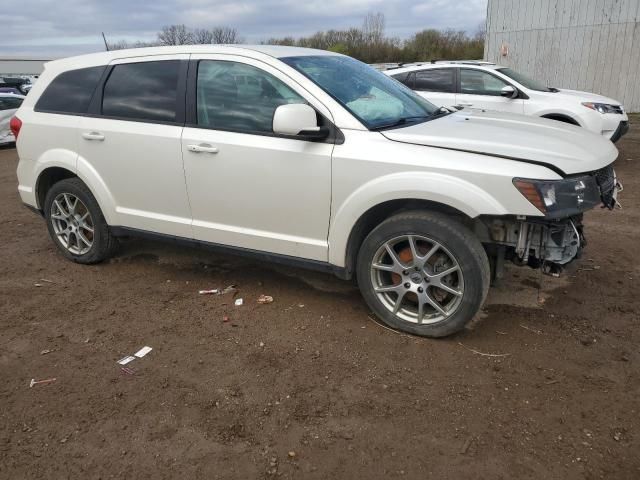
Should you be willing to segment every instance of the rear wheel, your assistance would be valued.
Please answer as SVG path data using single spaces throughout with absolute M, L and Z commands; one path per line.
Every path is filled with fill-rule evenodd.
M 463 225 L 442 214 L 430 212 L 417 211 L 399 214 L 387 219 L 368 235 L 359 252 L 357 270 L 358 284 L 368 305 L 384 323 L 395 329 L 427 337 L 442 337 L 459 331 L 470 321 L 480 308 L 486 296 L 490 280 L 490 268 L 486 253 L 477 238 Z
M 111 235 L 109 228 L 94 196 L 83 182 L 77 178 L 68 178 L 60 181 L 53 185 L 47 193 L 44 204 L 44 212 L 49 232 L 54 242 L 64 256 L 73 261 L 85 264 L 91 264 L 100 262 L 110 257 L 113 253 L 117 245 L 117 239 Z

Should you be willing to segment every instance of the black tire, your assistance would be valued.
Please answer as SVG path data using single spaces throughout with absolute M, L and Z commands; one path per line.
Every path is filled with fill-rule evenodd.
M 93 264 L 101 262 L 111 257 L 117 249 L 118 241 L 111 233 L 98 204 L 94 196 L 85 184 L 78 178 L 68 178 L 54 184 L 47 193 L 44 204 L 44 215 L 49 233 L 54 243 L 66 258 L 79 264 Z M 81 254 L 76 254 L 69 250 L 55 232 L 52 212 L 54 200 L 62 194 L 71 194 L 81 201 L 90 215 L 93 227 L 91 248 Z
M 397 214 L 387 219 L 374 229 L 365 239 L 359 251 L 356 269 L 358 284 L 366 303 L 385 324 L 394 329 L 425 337 L 444 337 L 464 329 L 481 307 L 486 297 L 490 283 L 490 267 L 487 255 L 482 245 L 475 235 L 461 223 L 444 214 L 426 211 L 409 211 Z M 442 320 L 435 319 L 433 323 L 419 324 L 401 318 L 387 308 L 374 290 L 371 266 L 375 256 L 386 242 L 405 235 L 411 235 L 427 237 L 437 242 L 455 257 L 463 278 L 463 287 L 461 297 L 452 313 Z

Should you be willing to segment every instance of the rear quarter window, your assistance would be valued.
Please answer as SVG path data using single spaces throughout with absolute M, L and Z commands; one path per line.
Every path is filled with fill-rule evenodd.
M 67 71 L 60 74 L 49 84 L 35 105 L 35 110 L 42 112 L 78 114 L 82 114 L 87 112 L 91 98 L 106 67 L 100 66 Z

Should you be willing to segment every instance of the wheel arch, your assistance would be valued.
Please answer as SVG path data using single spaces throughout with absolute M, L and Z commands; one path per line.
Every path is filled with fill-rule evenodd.
M 37 208 L 40 210 L 44 210 L 44 202 L 49 189 L 56 183 L 65 179 L 78 177 L 75 173 L 66 168 L 57 166 L 51 166 L 44 169 L 39 175 L 36 182 L 36 194 Z
M 566 123 L 573 124 L 571 125 L 581 126 L 578 120 L 571 116 L 567 114 L 561 113 L 547 113 L 540 116 L 542 118 L 559 121 Z
M 360 216 L 349 233 L 345 251 L 344 268 L 342 272 L 342 276 L 347 279 L 351 279 L 354 274 L 356 266 L 356 262 L 360 248 L 364 240 L 371 231 L 384 220 L 397 213 L 414 210 L 427 210 L 443 213 L 458 219 L 462 223 L 472 228 L 473 226 L 473 219 L 465 213 L 455 208 L 440 202 L 415 198 L 405 198 L 401 199 L 390 200 L 376 205 L 370 208 Z
M 104 183 L 93 169 L 79 169 L 75 172 L 65 166 L 55 165 L 51 165 L 43 169 L 38 175 L 36 182 L 35 193 L 36 197 L 37 207 L 40 211 L 44 211 L 44 202 L 48 191 L 55 183 L 68 178 L 79 178 L 86 186 L 96 199 L 104 217 L 108 224 L 112 226 L 115 212 L 114 209 L 106 208 L 110 205 L 113 205 L 111 194 Z

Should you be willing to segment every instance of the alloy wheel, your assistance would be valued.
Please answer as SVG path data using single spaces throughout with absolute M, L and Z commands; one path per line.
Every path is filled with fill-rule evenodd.
M 375 293 L 382 304 L 395 316 L 405 321 L 418 324 L 433 324 L 447 319 L 458 309 L 464 295 L 464 281 L 461 268 L 454 255 L 439 242 L 422 235 L 404 235 L 392 239 L 382 244 L 373 257 L 370 268 L 372 285 Z
M 85 204 L 76 196 L 70 193 L 60 193 L 54 200 L 51 207 L 50 217 L 55 234 L 62 245 L 65 248 L 71 253 L 77 255 L 83 255 L 90 251 L 93 244 L 94 236 L 94 225 L 93 220 L 89 211 Z

